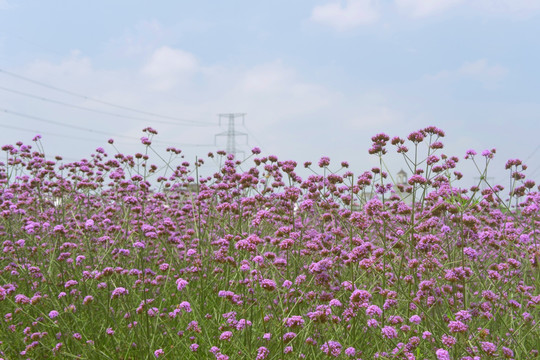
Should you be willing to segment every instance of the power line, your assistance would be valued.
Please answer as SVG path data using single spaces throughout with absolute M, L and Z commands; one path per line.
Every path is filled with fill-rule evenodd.
M 0 72 L 18 79 L 22 80 L 44 87 L 63 93 L 73 96 L 85 99 L 86 100 L 95 102 L 120 109 L 126 110 L 138 113 L 157 117 L 186 122 L 200 125 L 203 124 L 210 125 L 214 125 L 209 122 L 196 121 L 163 115 L 151 112 L 133 108 L 104 101 L 97 99 L 84 95 L 68 90 L 63 89 L 38 81 L 10 72 L 0 68 Z
M 32 133 L 35 135 L 37 134 L 44 135 L 66 138 L 77 140 L 94 142 L 101 141 L 97 139 L 92 139 L 83 137 L 71 136 L 53 133 L 50 132 L 38 131 L 31 129 L 14 126 L 2 124 L 0 127 L 5 128 L 21 131 Z
M 246 127 L 244 123 L 243 125 L 244 129 L 248 132 L 248 134 L 252 136 L 257 142 L 259 146 L 266 149 L 267 150 L 260 140 L 255 136 L 255 134 Z
M 117 134 L 111 134 L 111 133 L 93 129 L 64 123 L 62 122 L 48 119 L 18 112 L 17 112 L 2 108 L 0 108 L 0 112 L 4 112 L 4 113 L 30 119 L 52 124 L 77 130 L 89 132 L 97 134 L 101 134 L 110 137 L 122 138 L 132 140 L 140 141 L 139 138 L 123 135 Z M 178 146 L 189 147 L 204 147 L 215 146 L 212 144 L 178 144 Z M 152 143 L 161 144 L 161 145 L 170 146 L 172 142 L 168 142 L 156 140 L 152 140 Z
M 97 130 L 83 127 L 75 125 L 66 124 L 58 121 L 46 119 L 43 118 L 17 112 L 1 108 L 0 107 L 0 112 L 2 112 L 13 115 L 30 119 L 36 120 L 42 122 L 53 124 L 78 130 L 79 130 L 110 136 L 112 135 L 110 133 Z M 133 140 L 137 138 L 122 135 L 116 135 L 114 136 Z
M 159 123 L 175 125 L 180 126 L 209 126 L 203 124 L 199 125 L 191 124 L 186 124 L 168 121 L 158 120 L 136 117 L 114 113 L 109 112 L 71 104 L 56 100 L 20 91 L 0 86 L 0 90 L 3 90 L 12 93 L 36 99 L 47 102 L 55 103 L 56 104 L 73 108 L 92 112 L 102 114 L 113 116 L 121 118 L 130 119 L 149 122 L 155 122 Z
M 535 149 L 525 160 L 526 161 L 527 161 L 533 157 L 536 152 L 540 149 L 540 145 L 538 145 Z

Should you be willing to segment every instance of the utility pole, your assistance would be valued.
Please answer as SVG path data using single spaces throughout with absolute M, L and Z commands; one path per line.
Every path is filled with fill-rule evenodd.
M 228 126 L 227 131 L 220 133 L 215 135 L 215 145 L 218 136 L 227 136 L 227 142 L 226 151 L 228 154 L 232 154 L 236 156 L 237 153 L 243 153 L 243 151 L 237 151 L 236 146 L 236 142 L 235 138 L 238 136 L 246 136 L 246 145 L 248 140 L 248 136 L 246 133 L 235 131 L 235 121 L 238 117 L 242 119 L 242 126 L 245 122 L 245 113 L 226 113 L 224 114 L 218 114 L 219 118 L 219 125 L 221 125 L 222 118 L 228 120 Z

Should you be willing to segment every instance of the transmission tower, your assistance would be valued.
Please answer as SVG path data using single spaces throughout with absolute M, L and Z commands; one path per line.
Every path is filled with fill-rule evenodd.
M 242 119 L 242 126 L 245 122 L 245 113 L 227 113 L 225 114 L 219 114 L 219 125 L 221 126 L 222 119 L 228 119 L 228 126 L 227 130 L 221 133 L 215 135 L 215 144 L 218 136 L 227 136 L 227 142 L 226 151 L 228 154 L 232 154 L 236 156 L 237 153 L 243 153 L 243 151 L 238 151 L 236 148 L 236 137 L 242 136 L 246 136 L 246 145 L 248 140 L 248 136 L 246 133 L 235 131 L 235 121 L 238 117 Z

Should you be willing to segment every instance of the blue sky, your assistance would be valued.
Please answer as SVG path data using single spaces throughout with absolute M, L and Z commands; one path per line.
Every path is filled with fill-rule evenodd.
M 113 136 L 122 151 L 132 153 L 143 149 L 137 142 L 142 128 L 150 124 L 160 132 L 158 140 L 183 149 L 188 160 L 226 146 L 223 138 L 214 146 L 214 135 L 227 129 L 218 126 L 217 113 L 246 112 L 246 123 L 237 130 L 249 133 L 249 145 L 240 139 L 237 147 L 246 150 L 259 145 L 266 154 L 276 154 L 283 160 L 314 161 L 325 154 L 337 163 L 348 159 L 356 173 L 371 168 L 376 160 L 367 154 L 371 136 L 380 132 L 404 137 L 412 131 L 434 124 L 447 132 L 445 154 L 463 156 L 466 150 L 498 149 L 490 174 L 497 183 L 507 184 L 504 162 L 511 157 L 525 159 L 532 177 L 540 178 L 540 72 L 537 67 L 540 62 L 540 1 L 534 0 L 373 0 L 270 1 L 218 0 L 145 2 L 141 1 L 72 1 L 0 0 L 0 70 L 0 108 L 1 144 L 28 141 L 37 133 L 42 133 L 46 152 L 73 158 L 86 157 Z M 69 95 L 9 75 L 6 71 L 26 78 L 111 103 L 201 123 L 206 126 L 180 126 L 155 122 L 176 120 L 146 116 Z M 141 121 L 94 113 L 24 96 L 22 92 L 68 104 L 148 119 Z M 405 165 L 392 155 L 387 164 L 396 172 Z M 14 112 L 57 122 L 53 123 L 14 115 Z M 462 164 L 465 173 L 475 176 L 470 164 Z M 167 147 L 156 143 L 157 152 Z

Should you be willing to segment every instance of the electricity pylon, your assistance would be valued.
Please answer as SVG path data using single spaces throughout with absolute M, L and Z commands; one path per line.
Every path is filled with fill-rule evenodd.
M 245 122 L 245 113 L 228 113 L 224 114 L 218 114 L 219 118 L 219 123 L 220 127 L 222 118 L 228 119 L 228 126 L 227 131 L 220 133 L 215 135 L 215 145 L 218 136 L 227 136 L 227 142 L 226 151 L 228 154 L 232 154 L 236 156 L 237 153 L 245 153 L 242 151 L 238 151 L 236 148 L 236 136 L 246 136 L 246 145 L 248 140 L 248 136 L 246 133 L 235 131 L 235 122 L 236 118 L 242 118 L 242 126 Z

